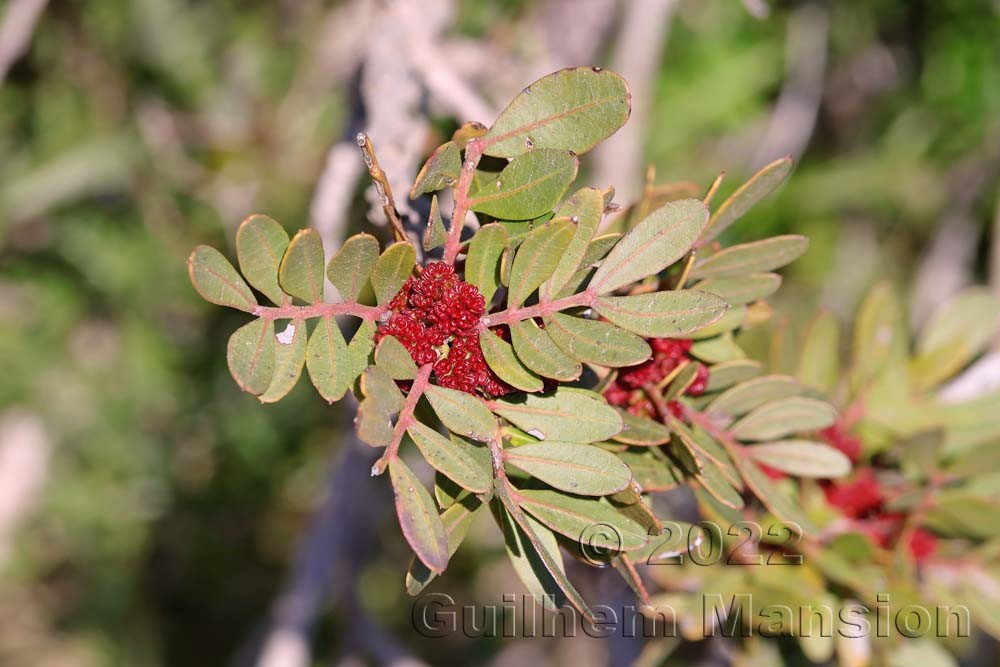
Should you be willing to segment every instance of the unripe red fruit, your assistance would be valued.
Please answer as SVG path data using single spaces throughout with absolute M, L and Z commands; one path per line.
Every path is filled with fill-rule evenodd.
M 480 321 L 485 311 L 485 302 L 481 293 L 473 286 L 460 280 L 452 266 L 437 262 L 426 266 L 419 276 L 409 278 L 389 304 L 391 314 L 388 320 L 379 326 L 376 336 L 376 343 L 388 334 L 396 337 L 418 365 L 433 364 L 434 381 L 440 386 L 493 397 L 509 393 L 514 390 L 496 376 L 485 361 L 480 347 L 479 330 Z
M 624 407 L 629 414 L 656 419 L 656 411 L 654 405 L 645 394 L 643 387 L 657 384 L 665 378 L 682 363 L 692 358 L 688 354 L 692 346 L 692 341 L 687 339 L 658 338 L 647 340 L 653 353 L 650 359 L 640 364 L 620 369 L 616 378 L 604 391 L 604 395 L 609 404 Z M 699 363 L 695 379 L 684 393 L 688 395 L 697 396 L 703 393 L 707 386 L 709 372 L 706 366 Z M 666 404 L 673 416 L 680 418 L 682 412 L 681 405 L 674 400 Z

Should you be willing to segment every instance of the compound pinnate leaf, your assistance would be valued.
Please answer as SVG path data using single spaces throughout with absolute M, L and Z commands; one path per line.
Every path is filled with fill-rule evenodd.
M 552 530 L 576 541 L 582 541 L 584 548 L 595 553 L 605 553 L 619 551 L 629 551 L 641 548 L 647 544 L 649 537 L 645 529 L 610 506 L 595 499 L 571 496 L 556 491 L 544 490 L 519 490 L 516 496 L 519 506 Z M 595 526 L 610 527 L 611 531 L 594 532 Z M 596 539 L 602 539 L 600 544 L 591 543 Z
M 583 444 L 546 441 L 503 450 L 504 461 L 530 474 L 553 488 L 580 495 L 601 496 L 612 494 L 626 488 L 631 480 L 631 473 L 628 467 L 613 454 L 593 446 Z
M 461 163 L 460 151 L 455 142 L 450 141 L 436 148 L 418 173 L 409 195 L 411 199 L 415 199 L 422 194 L 439 190 L 455 185 L 460 175 Z
M 509 307 L 521 305 L 541 283 L 551 276 L 574 235 L 576 230 L 575 224 L 568 219 L 555 219 L 548 223 L 536 228 L 527 235 L 518 248 L 512 263 L 507 303 Z
M 437 195 L 432 196 L 430 211 L 428 220 L 422 240 L 422 246 L 424 250 L 428 252 L 445 244 L 447 239 L 447 232 L 444 226 Z
M 409 352 L 394 336 L 385 336 L 378 344 L 375 350 L 375 364 L 384 370 L 395 380 L 411 380 L 416 377 L 418 369 Z
M 555 220 L 568 219 L 574 224 L 575 230 L 572 239 L 559 256 L 556 268 L 540 289 L 540 294 L 552 298 L 567 283 L 581 265 L 582 261 L 603 218 L 604 204 L 603 193 L 595 188 L 590 187 L 579 190 L 555 212 Z
M 189 276 L 195 289 L 205 300 L 217 305 L 227 306 L 251 313 L 258 304 L 249 287 L 236 270 L 222 254 L 214 248 L 202 245 L 197 247 L 192 253 L 188 261 Z
M 309 338 L 306 350 L 306 366 L 311 382 L 321 396 L 331 404 L 342 398 L 353 378 L 351 359 L 343 336 L 333 316 L 327 316 L 320 319 Z
M 540 329 L 532 320 L 522 320 L 511 324 L 509 328 L 514 351 L 527 368 L 541 376 L 563 381 L 570 381 L 579 377 L 582 372 L 582 365 L 560 349 L 545 330 Z
M 413 271 L 416 263 L 416 257 L 415 250 L 409 242 L 401 241 L 389 246 L 376 262 L 370 278 L 372 287 L 379 305 L 383 305 L 387 303 L 397 294 L 404 283 Z
M 573 68 L 552 73 L 536 81 L 522 91 L 500 115 L 483 138 L 486 145 L 485 154 L 499 157 L 513 157 L 538 148 L 560 148 L 583 154 L 619 129 L 628 119 L 631 101 L 627 82 L 618 74 L 597 68 Z
M 542 391 L 543 385 L 543 380 L 533 373 L 519 360 L 510 344 L 505 341 L 489 329 L 485 329 L 480 332 L 480 344 L 485 360 L 492 370 L 504 381 L 514 387 L 523 391 L 532 392 Z
M 756 461 L 778 470 L 800 477 L 823 478 L 834 478 L 847 475 L 851 468 L 850 460 L 840 451 L 828 445 L 804 440 L 787 440 L 754 445 L 746 449 L 747 454 Z
M 718 296 L 695 290 L 678 290 L 619 297 L 599 297 L 593 308 L 612 323 L 641 336 L 652 337 L 684 337 L 715 322 L 726 313 L 728 305 Z
M 508 241 L 508 233 L 500 223 L 492 223 L 483 226 L 475 234 L 470 243 L 465 269 L 465 281 L 477 287 L 484 297 L 487 304 L 491 301 L 500 283 L 500 262 Z
M 407 465 L 398 459 L 389 462 L 389 469 L 395 500 L 397 514 L 404 537 L 416 555 L 432 572 L 440 574 L 446 568 L 449 558 L 448 538 L 447 533 L 430 495 Z
M 604 294 L 662 271 L 687 253 L 704 229 L 708 221 L 708 209 L 700 200 L 688 199 L 668 203 L 656 210 L 625 234 L 603 260 L 590 283 L 590 288 Z
M 740 306 L 769 296 L 778 290 L 782 281 L 781 277 L 774 273 L 756 273 L 747 275 L 709 278 L 693 285 L 694 289 L 715 294 L 721 297 L 731 306 Z
M 279 273 L 279 282 L 285 292 L 308 303 L 317 303 L 322 301 L 324 285 L 324 252 L 320 235 L 314 229 L 302 229 L 293 237 L 281 262 Z
M 669 442 L 672 436 L 672 431 L 663 424 L 644 417 L 633 415 L 625 411 L 615 408 L 624 421 L 624 429 L 613 437 L 615 441 L 637 446 L 657 446 Z
M 808 238 L 798 235 L 784 235 L 729 247 L 696 263 L 691 272 L 691 278 L 743 276 L 749 274 L 772 271 L 788 264 L 801 256 L 808 247 Z
M 724 201 L 713 214 L 705 238 L 710 240 L 716 237 L 763 198 L 774 190 L 786 179 L 792 168 L 792 158 L 788 156 L 766 165 Z
M 293 321 L 288 324 L 284 331 L 276 335 L 274 373 L 268 388 L 258 399 L 263 403 L 270 403 L 277 402 L 290 392 L 300 378 L 306 358 L 307 342 L 306 324 L 302 321 Z
M 431 385 L 425 391 L 425 395 L 444 426 L 454 433 L 483 441 L 487 441 L 495 436 L 497 428 L 496 420 L 482 400 L 470 394 L 447 388 Z
M 255 395 L 259 395 L 265 392 L 270 384 L 274 373 L 275 363 L 275 348 L 276 344 L 273 322 L 265 319 L 257 319 L 236 330 L 229 339 L 227 349 L 227 360 L 230 371 L 237 384 L 242 390 Z
M 715 418 L 723 418 L 740 416 L 770 401 L 797 395 L 802 393 L 802 388 L 794 377 L 782 375 L 769 375 L 752 379 L 732 387 L 723 392 L 708 406 L 707 413 Z
M 486 493 L 493 485 L 492 465 L 489 451 L 484 447 L 462 438 L 449 439 L 421 423 L 414 420 L 407 429 L 407 433 L 417 446 L 424 458 L 433 468 L 464 488 L 476 493 Z
M 779 438 L 798 432 L 820 430 L 833 424 L 836 419 L 836 412 L 832 406 L 820 400 L 804 397 L 794 396 L 787 398 L 775 400 L 758 407 L 733 425 L 731 431 L 734 437 L 742 440 L 761 441 Z
M 349 237 L 331 259 L 326 268 L 326 274 L 331 283 L 338 289 L 343 300 L 348 302 L 355 301 L 371 275 L 379 256 L 379 243 L 373 236 L 363 233 Z
M 580 318 L 560 313 L 556 313 L 546 319 L 546 331 L 558 346 L 571 357 L 580 361 L 611 367 L 631 366 L 645 361 L 651 357 L 651 349 L 644 339 L 607 322 Z
M 252 215 L 245 219 L 238 228 L 236 236 L 237 255 L 241 272 L 248 282 L 276 304 L 281 304 L 284 294 L 278 283 L 278 275 L 282 258 L 289 244 L 289 238 L 283 227 L 270 217 L 262 215 Z
M 576 176 L 578 161 L 575 155 L 567 151 L 552 149 L 538 149 L 514 159 L 493 179 L 471 194 L 471 209 L 503 220 L 525 220 L 537 217 L 551 210 L 556 205 Z
M 491 403 L 492 410 L 531 435 L 540 439 L 586 443 L 603 441 L 613 437 L 621 431 L 624 425 L 621 416 L 598 395 L 586 390 L 564 387 L 560 387 L 550 394 L 529 394 L 512 398 L 499 399 Z
M 440 515 L 441 521 L 447 533 L 449 558 L 455 553 L 468 533 L 469 529 L 480 510 L 485 506 L 475 497 L 470 496 L 448 506 Z M 405 582 L 407 593 L 412 596 L 419 594 L 436 575 L 427 568 L 420 559 L 414 556 L 407 570 Z

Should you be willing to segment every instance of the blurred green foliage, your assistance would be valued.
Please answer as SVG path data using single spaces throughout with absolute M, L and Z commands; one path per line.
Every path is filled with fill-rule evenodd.
M 350 76 L 320 88 L 302 84 L 326 4 L 173 0 L 53 0 L 45 10 L 28 53 L 12 67 L 0 90 L 0 406 L 24 406 L 42 417 L 54 446 L 50 477 L 41 506 L 18 534 L 13 557 L 0 577 L 0 618 L 20 619 L 0 627 L 0 663 L 32 664 L 69 655 L 61 664 L 221 664 L 245 647 L 279 589 L 304 521 L 319 501 L 330 455 L 348 425 L 346 415 L 330 409 L 304 382 L 279 405 L 263 407 L 231 383 L 222 350 L 241 316 L 201 303 L 187 281 L 183 260 L 197 242 L 231 249 L 235 225 L 250 212 L 265 212 L 293 229 L 306 225 L 312 191 L 330 144 L 349 133 Z M 829 5 L 829 48 L 816 128 L 788 187 L 749 214 L 734 233 L 756 238 L 785 231 L 809 233 L 814 243 L 785 291 L 788 312 L 806 317 L 815 303 L 801 296 L 839 282 L 830 273 L 845 224 L 874 229 L 878 273 L 906 279 L 941 220 L 966 193 L 970 172 L 984 177 L 967 198 L 968 215 L 984 228 L 993 214 L 1000 135 L 1000 19 L 995 1 L 857 0 Z M 652 104 L 647 156 L 658 168 L 658 180 L 693 179 L 706 184 L 722 168 L 732 172 L 722 195 L 750 173 L 751 155 L 785 79 L 786 31 L 799 3 L 778 3 L 768 20 L 753 19 L 737 2 L 684 2 L 671 30 Z M 408 634 L 409 606 L 400 588 L 406 548 L 391 529 L 362 578 L 367 610 L 389 627 Z M 480 40 L 502 35 L 527 15 L 529 3 L 462 0 L 457 29 Z M 459 557 L 444 586 L 474 590 L 476 577 L 511 581 L 500 544 L 481 541 L 483 560 Z M 412 645 L 423 655 L 482 662 L 500 643 L 422 642 Z M 338 650 L 338 617 L 326 617 L 321 630 L 322 656 Z M 985 250 L 976 274 L 985 278 Z

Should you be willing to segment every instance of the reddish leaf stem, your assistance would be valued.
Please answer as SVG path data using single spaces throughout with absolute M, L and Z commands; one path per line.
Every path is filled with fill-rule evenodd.
M 471 202 L 468 196 L 476 169 L 485 149 L 486 145 L 479 137 L 470 141 L 466 147 L 465 156 L 459 179 L 454 191 L 455 204 L 450 227 L 443 254 L 443 262 L 453 266 L 461 248 L 461 233 Z
M 581 306 L 591 306 L 596 302 L 597 294 L 588 290 L 562 298 L 553 300 L 542 299 L 539 303 L 531 306 L 513 307 L 497 313 L 484 316 L 483 321 L 483 327 L 493 326 L 501 324 L 508 324 L 536 317 L 540 317 L 574 307 Z
M 409 426 L 413 423 L 413 415 L 418 402 L 429 384 L 429 378 L 433 368 L 433 364 L 426 364 L 419 369 L 416 377 L 413 381 L 402 408 L 399 414 L 394 428 L 393 437 L 382 457 L 375 463 L 372 469 L 373 476 L 382 474 L 388 466 L 390 462 L 398 458 L 398 450 L 404 435 Z

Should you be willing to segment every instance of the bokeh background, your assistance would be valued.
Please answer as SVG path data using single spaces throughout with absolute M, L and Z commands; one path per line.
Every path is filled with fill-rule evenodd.
M 650 163 L 658 181 L 692 180 L 704 187 L 724 169 L 728 192 L 760 165 L 790 152 L 798 164 L 788 184 L 731 230 L 731 240 L 794 230 L 812 237 L 810 252 L 789 270 L 775 316 L 802 319 L 820 304 L 848 317 L 863 291 L 877 278 L 894 279 L 908 294 L 914 323 L 963 284 L 990 283 L 1000 290 L 1000 4 L 994 0 L 844 0 L 830 3 L 752 0 L 343 0 L 48 0 L 5 0 L 0 18 L 0 664 L 17 666 L 407 664 L 629 664 L 641 647 L 635 641 L 421 639 L 413 633 L 402 577 L 409 554 L 395 524 L 386 483 L 366 476 L 373 454 L 350 437 L 350 406 L 328 407 L 304 382 L 282 403 L 266 407 L 237 389 L 225 368 L 225 341 L 242 316 L 202 303 L 188 283 L 184 261 L 194 245 L 208 242 L 231 253 L 236 226 L 248 213 L 265 212 L 294 230 L 312 224 L 332 249 L 344 235 L 373 224 L 354 133 L 369 131 L 407 215 L 419 216 L 427 203 L 405 204 L 405 191 L 426 155 L 464 119 L 488 122 L 522 86 L 559 67 L 597 64 L 622 72 L 632 84 L 635 111 L 627 128 L 587 159 L 582 180 L 618 188 L 620 202 L 640 193 Z M 484 523 L 433 588 L 466 603 L 500 604 L 500 591 L 520 591 L 494 530 Z M 600 573 L 584 577 L 584 597 L 612 600 L 621 591 Z

